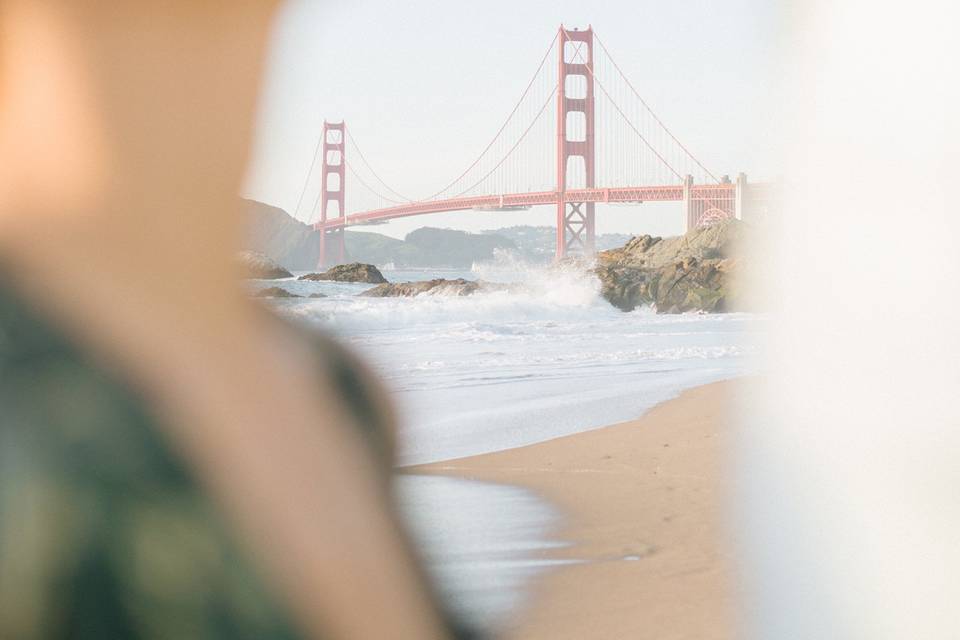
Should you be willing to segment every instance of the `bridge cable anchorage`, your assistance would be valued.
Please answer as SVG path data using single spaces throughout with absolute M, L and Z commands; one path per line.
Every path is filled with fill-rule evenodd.
M 601 38 L 594 31 L 594 38 L 611 63 L 634 95 L 662 129 L 683 151 L 689 157 L 712 179 L 718 183 L 722 182 L 696 158 L 662 121 L 647 103 L 633 85 L 605 46 Z
M 513 118 L 519 108 L 527 96 L 544 67 L 544 66 L 559 38 L 558 32 L 553 39 L 531 79 L 527 85 L 519 99 L 502 125 L 487 145 L 476 158 L 461 174 L 442 189 L 420 201 L 422 202 L 432 200 L 448 191 L 469 173 L 473 169 L 478 165 L 488 151 L 492 148 Z
M 554 88 L 532 121 L 514 144 L 503 157 L 495 166 L 476 182 L 469 187 L 450 198 L 457 198 L 467 193 L 476 187 L 484 181 L 505 163 L 506 161 L 517 148 L 540 118 L 553 99 L 558 89 Z
M 348 141 L 352 144 L 354 149 L 357 153 L 363 163 L 368 169 L 375 179 L 381 183 L 385 188 L 395 196 L 399 198 L 404 202 L 414 202 L 414 200 L 400 193 L 394 189 L 385 181 L 378 174 L 367 160 L 358 144 L 351 134 L 349 128 L 346 131 Z M 391 199 L 384 198 L 389 201 Z M 357 175 L 354 170 L 354 175 Z
M 317 157 L 319 156 L 323 138 L 322 134 L 318 139 L 314 154 L 301 191 L 293 217 L 298 220 L 299 212 L 306 194 L 316 163 Z M 315 204 L 314 209 L 315 211 L 316 206 Z
M 400 200 L 392 199 L 384 195 L 373 188 L 360 176 L 348 161 L 344 161 L 345 166 L 352 176 L 357 179 L 359 183 L 375 196 L 384 201 L 394 204 L 400 205 L 412 203 L 414 201 L 408 200 Z

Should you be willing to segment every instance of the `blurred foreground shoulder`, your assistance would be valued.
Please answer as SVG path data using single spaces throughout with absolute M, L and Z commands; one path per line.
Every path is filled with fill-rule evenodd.
M 213 504 L 169 445 L 138 395 L 117 378 L 96 365 L 0 285 L 0 568 L 0 639 L 71 637 L 83 640 L 108 638 L 297 639 L 285 607 L 271 593 Z

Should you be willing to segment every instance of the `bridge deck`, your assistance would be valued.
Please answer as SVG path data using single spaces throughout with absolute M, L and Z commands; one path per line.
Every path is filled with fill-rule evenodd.
M 408 203 L 391 207 L 350 214 L 314 224 L 315 229 L 354 225 L 418 215 L 485 208 L 524 207 L 558 204 L 559 192 L 550 191 L 455 198 L 451 199 Z M 684 197 L 684 187 L 680 185 L 603 188 L 568 190 L 564 194 L 566 202 L 625 203 L 637 203 L 651 201 L 681 201 Z M 691 186 L 691 199 L 707 201 L 733 199 L 736 185 L 727 183 L 704 185 Z

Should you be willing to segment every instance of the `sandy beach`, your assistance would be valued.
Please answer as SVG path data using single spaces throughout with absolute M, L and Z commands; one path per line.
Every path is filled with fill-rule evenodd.
M 674 400 L 663 403 L 636 420 L 512 450 L 404 469 L 409 472 L 441 474 L 526 487 L 547 499 L 563 512 L 563 525 L 553 536 L 570 545 L 550 553 L 550 557 L 579 561 L 548 572 L 534 584 L 532 598 L 523 612 L 508 627 L 506 637 L 516 639 L 688 639 L 709 640 L 735 637 L 730 554 L 723 535 L 720 511 L 726 484 L 721 468 L 727 440 L 726 416 L 736 382 L 722 382 L 689 390 Z

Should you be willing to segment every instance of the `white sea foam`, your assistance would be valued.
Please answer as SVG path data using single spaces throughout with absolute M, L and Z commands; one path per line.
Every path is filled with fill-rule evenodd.
M 610 306 L 599 294 L 599 282 L 576 269 L 533 268 L 503 259 L 493 264 L 474 265 L 473 272 L 386 272 L 391 281 L 465 277 L 523 284 L 518 290 L 489 292 L 463 297 L 440 295 L 405 298 L 369 298 L 356 296 L 370 285 L 306 282 L 292 283 L 287 287 L 299 294 L 322 292 L 331 297 L 281 303 L 287 314 L 340 335 L 374 364 L 391 390 L 403 416 L 400 459 L 403 464 L 424 463 L 518 446 L 630 419 L 688 387 L 735 376 L 747 370 L 749 351 L 743 336 L 751 317 L 742 314 L 665 316 L 643 308 L 626 314 Z

